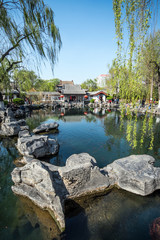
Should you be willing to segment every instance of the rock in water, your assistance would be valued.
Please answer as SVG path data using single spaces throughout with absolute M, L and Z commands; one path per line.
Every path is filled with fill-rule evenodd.
M 91 192 L 97 192 L 101 191 L 105 189 L 109 186 L 109 182 L 107 177 L 102 174 L 101 174 L 100 170 L 97 166 L 96 160 L 88 154 L 86 153 L 83 153 L 79 154 L 74 154 L 68 158 L 66 162 L 66 166 L 58 169 L 61 177 L 62 178 L 66 188 L 70 195 L 70 196 L 75 197 Z
M 59 125 L 58 123 L 54 122 L 55 123 L 50 123 L 42 124 L 33 130 L 34 133 L 37 134 L 43 132 L 47 132 L 54 129 L 57 129 Z
M 25 126 L 26 125 L 26 121 L 24 120 L 20 120 L 18 121 L 6 122 L 2 124 L 1 129 L 2 130 L 1 135 L 8 136 L 18 136 L 19 131 L 21 130 L 21 126 Z
M 42 136 L 44 135 L 38 136 L 32 135 L 34 136 L 27 136 L 19 138 L 18 137 L 17 148 L 21 154 L 25 156 L 29 156 L 37 158 L 43 157 L 48 155 L 53 155 L 57 154 L 59 149 L 59 145 L 57 141 L 55 139 L 51 139 L 47 136 Z
M 13 192 L 19 195 L 26 196 L 31 200 L 37 205 L 43 209 L 49 210 L 49 211 L 58 224 L 61 230 L 64 230 L 65 226 L 65 222 L 63 210 L 64 203 L 64 199 L 66 194 L 66 192 L 63 186 L 63 183 L 57 172 L 57 167 L 54 168 L 55 171 L 53 172 L 43 163 L 37 160 L 25 165 L 24 167 L 19 168 L 15 168 L 12 173 L 12 180 L 13 180 L 15 184 L 12 188 Z
M 130 192 L 144 196 L 148 195 L 152 193 L 157 189 L 160 189 L 160 168 L 157 168 L 153 166 L 154 161 L 155 161 L 153 157 L 148 155 L 131 155 L 131 156 L 124 158 L 123 158 L 116 160 L 112 163 L 105 167 L 103 170 L 108 175 L 110 180 L 110 184 L 112 185 L 116 184 L 117 185 L 121 188 Z
M 17 194 L 25 196 L 32 200 L 35 204 L 44 209 L 49 210 L 50 214 L 56 218 L 60 226 L 60 229 L 64 229 L 65 225 L 64 212 L 64 201 L 68 198 L 74 198 L 81 195 L 85 195 L 97 192 L 104 189 L 108 187 L 109 183 L 108 178 L 102 174 L 99 169 L 96 165 L 95 159 L 85 152 L 81 154 L 74 154 L 68 159 L 65 167 L 58 167 L 48 163 L 38 161 L 34 159 L 23 167 L 19 168 L 15 168 L 12 173 L 12 179 L 15 184 L 12 188 L 13 192 Z
M 151 193 L 155 190 L 160 188 L 160 168 L 153 167 L 154 158 L 147 155 L 134 155 L 117 160 L 102 169 L 98 167 L 95 159 L 87 153 L 82 153 L 80 154 L 75 154 L 69 157 L 66 162 L 66 166 L 62 167 L 58 167 L 51 164 L 32 159 L 26 158 L 25 161 L 28 162 L 24 167 L 14 169 L 12 173 L 12 179 L 15 184 L 11 189 L 17 194 L 25 196 L 31 199 L 36 204 L 42 208 L 49 210 L 50 214 L 55 216 L 62 230 L 65 226 L 64 213 L 64 200 L 71 199 L 73 200 L 81 196 L 86 196 L 93 193 L 95 195 L 100 192 L 104 192 L 108 187 L 112 187 L 116 184 L 121 188 L 126 190 L 143 196 Z M 25 153 L 26 145 L 30 150 L 35 148 L 31 145 L 35 142 L 36 150 L 38 145 L 35 139 L 39 140 L 42 136 L 34 136 L 32 137 L 28 137 L 20 138 L 22 146 L 25 145 L 24 150 Z M 38 153 L 42 151 L 40 145 Z M 44 147 L 44 138 L 42 141 Z

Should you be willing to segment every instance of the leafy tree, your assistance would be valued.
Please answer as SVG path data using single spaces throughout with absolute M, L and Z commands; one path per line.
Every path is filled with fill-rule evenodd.
M 43 91 L 52 92 L 56 91 L 56 86 L 59 84 L 60 80 L 56 78 L 55 79 L 45 80 L 40 79 L 36 82 L 35 86 L 34 86 L 37 91 Z
M 17 68 L 14 72 L 13 77 L 14 83 L 16 87 L 20 89 L 20 91 L 22 91 L 26 92 L 30 90 L 32 88 L 34 88 L 38 80 L 39 80 L 37 76 L 33 71 L 29 71 L 24 69 L 18 71 Z
M 159 5 L 159 1 L 149 0 L 140 0 L 136 1 L 130 0 L 113 0 L 113 7 L 115 18 L 115 23 L 117 42 L 117 48 L 118 48 L 117 52 L 116 65 L 117 71 L 115 77 L 120 79 L 119 84 L 121 91 L 122 95 L 126 95 L 126 98 L 134 100 L 136 97 L 142 98 L 141 90 L 135 97 L 134 91 L 131 90 L 135 88 L 139 90 L 139 85 L 142 85 L 144 79 L 139 68 L 139 65 L 142 60 L 142 51 L 147 33 L 151 23 L 152 18 L 153 14 L 156 19 L 158 17 L 154 11 Z M 123 78 L 124 70 L 124 66 L 127 71 L 127 75 L 126 84 L 124 84 Z M 124 29 L 128 28 L 128 34 L 124 33 Z M 131 88 L 126 91 L 126 86 L 131 86 Z M 128 44 L 126 42 L 128 36 Z M 130 46 L 126 50 L 126 46 Z
M 1 43 L 0 52 L 0 67 L 2 66 L 4 61 L 8 60 L 8 67 L 3 74 L 7 74 L 13 67 L 15 65 L 21 62 L 25 59 L 30 52 L 32 52 L 38 61 L 38 56 L 41 59 L 50 59 L 51 63 L 52 68 L 57 57 L 57 53 L 61 46 L 61 41 L 59 31 L 54 22 L 54 15 L 53 10 L 46 6 L 43 0 L 21 0 L 17 1 L 13 0 L 0 0 L 0 39 Z M 3 75 L 0 75 L 0 83 L 3 79 Z
M 159 0 L 155 1 L 156 0 L 113 0 L 113 7 L 115 18 L 115 24 L 117 44 L 117 48 L 116 67 L 117 69 L 115 77 L 119 80 L 120 96 L 132 101 L 134 103 L 138 98 L 142 98 L 144 93 L 142 90 L 147 78 L 145 78 L 145 74 L 142 74 L 141 64 L 143 60 L 143 52 L 145 40 L 151 26 L 151 22 L 153 23 L 152 28 L 155 29 L 155 21 L 158 17 Z M 134 119 L 134 123 L 132 125 L 132 115 L 128 108 L 126 113 L 128 118 L 129 122 L 127 126 L 127 140 L 130 141 L 133 135 L 135 139 L 132 147 L 136 147 L 137 143 L 136 142 L 137 130 L 136 123 L 137 119 Z M 148 127 L 150 138 L 150 144 L 149 148 L 152 149 L 154 137 L 153 132 L 153 123 L 152 116 L 150 116 L 148 121 L 150 126 Z M 146 132 L 147 125 L 146 115 L 143 121 L 142 132 L 143 130 L 141 144 L 143 144 L 143 140 Z M 160 67 L 157 61 L 152 59 L 149 64 L 155 65 L 155 69 L 157 69 L 157 74 L 159 79 L 160 73 Z M 124 29 L 128 30 L 127 35 Z M 160 87 L 160 80 L 159 82 L 159 89 Z M 124 106 L 120 106 L 123 108 L 125 109 Z M 121 114 L 122 116 L 122 109 Z
M 160 65 L 160 30 L 156 31 L 153 36 L 151 33 L 146 39 L 142 50 L 141 52 L 142 56 L 142 60 L 140 63 L 140 67 L 141 73 L 143 76 L 144 81 L 147 87 L 148 92 L 150 96 L 150 98 L 155 98 L 155 97 L 160 99 L 160 75 L 159 71 Z M 158 96 L 159 94 L 159 98 Z
M 98 89 L 97 84 L 97 80 L 96 79 L 92 80 L 93 79 L 89 79 L 85 81 L 81 84 L 81 87 L 84 89 L 88 89 L 90 91 L 94 91 Z

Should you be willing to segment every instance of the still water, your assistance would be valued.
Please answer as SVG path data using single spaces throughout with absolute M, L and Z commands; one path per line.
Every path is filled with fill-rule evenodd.
M 60 234 L 56 225 L 48 213 L 38 208 L 28 200 L 14 195 L 11 190 L 12 181 L 11 178 L 11 170 L 15 167 L 14 160 L 20 156 L 15 148 L 16 138 L 6 138 L 0 140 L 0 239 L 33 240 L 61 239 L 74 240 L 129 240 L 136 239 L 147 240 L 151 239 L 150 234 L 150 226 L 154 219 L 160 216 L 160 190 L 150 196 L 144 197 L 139 196 L 120 190 L 115 189 L 104 196 L 99 197 L 89 200 L 85 200 L 77 205 L 79 207 L 73 207 L 72 211 L 66 215 L 66 230 L 65 234 Z M 58 155 L 52 158 L 42 159 L 56 165 L 63 166 L 67 158 L 74 153 L 86 152 L 93 156 L 97 161 L 99 167 L 103 167 L 117 159 L 123 157 L 133 154 L 149 154 L 155 157 L 156 161 L 155 165 L 160 167 L 160 140 L 159 136 L 160 130 L 160 123 L 158 117 L 154 119 L 154 137 L 155 137 L 153 150 L 148 150 L 149 142 L 149 136 L 145 136 L 145 140 L 141 149 L 139 143 L 136 149 L 132 149 L 126 139 L 126 131 L 125 127 L 128 120 L 124 118 L 124 127 L 120 131 L 121 118 L 118 112 L 106 112 L 94 110 L 84 115 L 84 111 L 80 110 L 78 111 L 72 110 L 65 112 L 64 116 L 60 116 L 60 109 L 58 113 L 40 110 L 42 111 L 35 111 L 27 120 L 31 130 L 36 127 L 41 123 L 46 123 L 56 121 L 59 123 L 59 132 L 50 132 L 48 135 L 52 138 L 56 138 L 60 145 L 60 150 Z M 137 120 L 137 129 L 141 129 L 142 125 L 142 117 Z M 139 130 L 136 137 L 139 138 L 141 134 Z

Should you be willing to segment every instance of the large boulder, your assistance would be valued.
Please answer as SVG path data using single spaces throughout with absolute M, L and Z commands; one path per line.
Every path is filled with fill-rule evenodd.
M 80 154 L 74 154 L 68 158 L 66 162 L 66 166 L 58 169 L 61 177 L 62 178 L 66 188 L 69 193 L 71 197 L 77 197 L 84 194 L 88 193 L 97 192 L 101 191 L 105 189 L 109 186 L 109 182 L 107 177 L 102 174 L 97 166 L 96 160 L 93 157 L 86 153 L 82 153 Z
M 110 164 L 104 168 L 103 169 L 103 170 L 109 178 L 111 186 L 115 184 L 119 187 L 130 192 L 144 196 L 148 195 L 152 193 L 157 189 L 160 189 L 160 168 L 157 168 L 153 166 L 154 161 L 155 161 L 153 157 L 148 155 L 131 155 L 131 156 L 119 159 Z
M 23 167 L 19 168 L 15 168 L 12 173 L 12 179 L 15 184 L 12 188 L 13 192 L 20 195 L 27 197 L 31 200 L 37 205 L 43 209 L 49 210 L 50 213 L 55 220 L 58 224 L 61 230 L 64 230 L 65 226 L 64 212 L 63 209 L 64 204 L 64 200 L 66 193 L 64 186 L 63 188 L 63 183 L 57 171 L 57 167 L 54 167 L 54 171 L 50 171 L 50 169 L 43 162 L 33 160 L 30 164 L 27 164 Z
M 59 124 L 55 122 L 51 123 L 42 124 L 33 130 L 34 133 L 37 134 L 43 132 L 47 132 L 51 130 L 56 129 L 58 128 Z
M 21 126 L 22 127 L 26 125 L 26 121 L 24 120 L 18 120 L 20 121 L 15 121 L 2 123 L 1 128 L 1 135 L 6 136 L 18 136 L 18 134 L 21 130 Z
M 32 200 L 35 204 L 44 209 L 49 210 L 50 214 L 56 218 L 59 224 L 61 229 L 63 229 L 65 225 L 64 214 L 64 201 L 69 198 L 73 198 L 77 197 L 81 195 L 85 195 L 94 193 L 101 191 L 105 189 L 109 186 L 109 182 L 107 177 L 102 174 L 99 169 L 96 165 L 95 159 L 85 152 L 81 154 L 75 154 L 70 157 L 67 161 L 65 167 L 57 167 L 51 164 L 43 162 L 33 159 L 27 159 L 28 163 L 23 167 L 19 168 L 15 168 L 12 173 L 12 179 L 15 184 L 12 188 L 13 192 L 17 194 L 25 196 Z
M 29 198 L 37 205 L 44 209 L 47 209 L 57 220 L 62 230 L 65 226 L 64 213 L 64 206 L 65 200 L 71 199 L 74 200 L 82 196 L 93 194 L 95 195 L 103 192 L 116 185 L 121 188 L 126 190 L 143 196 L 151 193 L 155 190 L 160 188 L 160 168 L 153 167 L 154 158 L 147 155 L 134 155 L 117 160 L 102 169 L 98 168 L 96 161 L 93 157 L 86 153 L 79 154 L 75 154 L 69 157 L 66 162 L 66 166 L 62 167 L 58 167 L 48 163 L 43 162 L 30 158 L 23 159 L 28 163 L 23 167 L 14 169 L 12 173 L 12 179 L 15 184 L 11 189 L 17 194 L 25 196 Z M 20 138 L 20 140 L 27 139 L 29 137 Z
M 29 156 L 37 158 L 40 158 L 48 155 L 53 155 L 57 154 L 59 149 L 59 145 L 57 141 L 55 139 L 51 139 L 47 136 L 42 135 L 40 136 L 32 135 L 34 136 L 28 136 L 28 134 L 26 130 L 25 132 L 22 132 L 27 136 L 23 136 L 19 138 L 18 137 L 17 148 L 21 154 L 25 156 Z

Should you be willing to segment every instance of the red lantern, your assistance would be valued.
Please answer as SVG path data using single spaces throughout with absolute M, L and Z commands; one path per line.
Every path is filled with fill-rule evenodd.
M 87 99 L 88 97 L 89 96 L 85 95 L 84 98 Z
M 63 98 L 64 96 L 65 95 L 61 95 L 60 98 Z

